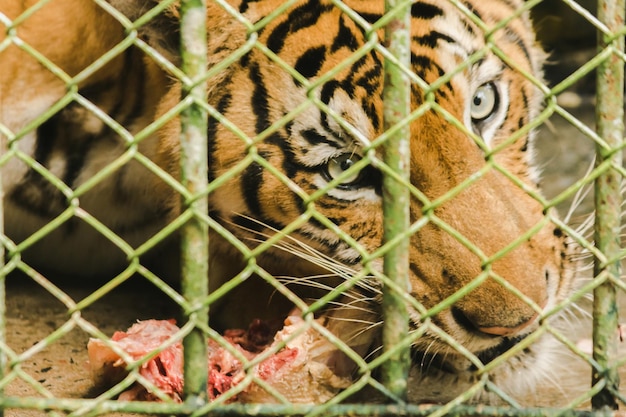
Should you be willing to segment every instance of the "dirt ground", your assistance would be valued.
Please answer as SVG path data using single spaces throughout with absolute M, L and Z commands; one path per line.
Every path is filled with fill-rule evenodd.
M 81 311 L 79 324 L 74 323 L 68 313 L 68 306 L 28 278 L 21 276 L 13 276 L 8 280 L 7 293 L 7 337 L 9 347 L 24 359 L 20 367 L 46 395 L 69 398 L 93 398 L 101 392 L 100 388 L 95 386 L 88 368 L 87 345 L 89 334 L 85 330 L 93 326 L 110 337 L 115 330 L 124 330 L 138 320 L 153 318 L 171 318 L 176 316 L 176 309 L 165 295 L 144 282 L 131 282 L 120 287 Z M 43 396 L 35 391 L 32 384 L 16 378 L 4 392 L 10 396 Z M 71 286 L 64 285 L 63 290 L 66 296 L 78 303 L 97 288 L 76 284 Z M 41 340 L 57 330 L 67 328 L 67 332 L 48 346 L 37 345 Z M 5 412 L 5 416 L 29 416 L 48 415 L 42 412 L 13 409 Z

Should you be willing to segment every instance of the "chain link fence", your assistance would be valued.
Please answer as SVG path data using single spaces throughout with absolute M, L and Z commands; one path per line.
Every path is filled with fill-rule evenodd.
M 502 50 L 498 40 L 503 32 L 518 46 L 524 43 L 517 18 L 550 2 L 527 1 L 501 20 L 491 22 L 467 1 L 427 2 L 388 1 L 357 12 L 343 2 L 282 2 L 270 9 L 263 3 L 190 0 L 153 2 L 86 0 L 0 1 L 0 64 L 0 124 L 2 178 L 5 198 L 0 316 L 0 407 L 6 415 L 114 415 L 124 413 L 171 415 L 618 415 L 626 402 L 618 377 L 626 362 L 618 311 L 626 289 L 621 278 L 621 237 L 624 118 L 624 0 L 598 1 L 597 14 L 572 1 L 557 2 L 581 17 L 598 34 L 597 47 L 584 63 L 549 87 L 532 68 Z M 504 69 L 526 79 L 543 94 L 544 107 L 491 144 L 446 103 L 453 83 L 489 57 L 496 56 Z M 573 128 L 594 151 L 595 163 L 583 174 L 541 194 L 502 160 L 536 127 L 550 132 L 550 118 L 565 121 L 555 129 L 569 156 L 572 146 L 558 129 Z M 506 236 L 493 247 L 482 247 L 440 211 L 495 176 L 542 213 L 519 233 Z M 497 267 L 527 244 L 541 246 L 546 231 L 581 248 L 574 256 L 580 277 L 567 298 L 546 305 Z M 482 163 L 468 176 L 434 195 L 427 195 L 416 178 L 430 178 L 440 167 L 415 166 L 416 126 L 434 116 L 482 152 Z M 414 235 L 443 230 L 442 243 L 461 250 L 444 254 L 462 265 L 466 251 L 481 264 L 470 280 L 431 303 L 412 277 L 428 247 L 415 248 Z M 481 48 L 432 76 L 436 63 L 424 64 L 411 48 L 417 36 L 410 28 L 419 18 L 441 23 L 443 11 L 455 10 L 453 22 L 478 38 Z M 226 335 L 250 313 L 280 297 L 287 302 L 271 304 L 271 312 L 301 317 L 292 333 L 280 329 L 284 338 L 252 355 Z M 381 95 L 385 108 L 363 108 L 355 114 L 342 96 L 324 99 L 324 92 L 370 60 L 380 60 L 385 85 L 372 85 L 369 96 Z M 531 310 L 535 331 L 518 338 L 522 325 L 489 325 L 461 309 L 470 294 L 481 294 L 493 285 L 510 310 Z M 282 385 L 258 370 L 298 350 L 291 345 L 305 338 L 317 349 L 331 349 L 335 364 L 318 377 L 313 347 L 296 379 Z M 180 326 L 135 358 L 112 334 L 141 319 L 174 317 Z M 271 151 L 284 132 L 295 132 L 312 113 L 341 133 L 330 139 L 308 130 L 309 156 L 299 155 L 295 140 L 281 158 Z M 289 46 L 306 58 L 289 61 L 280 52 L 285 34 L 330 9 L 341 11 L 343 24 L 335 37 L 324 24 Z M 594 130 L 558 99 L 596 71 Z M 118 357 L 117 374 L 106 387 L 95 387 L 85 363 L 89 338 Z M 184 357 L 178 358 L 185 379 L 178 397 L 143 371 L 158 366 L 157 375 L 169 376 L 162 355 L 179 346 Z M 358 198 L 382 201 L 380 212 L 343 228 L 354 210 L 369 210 L 350 196 L 365 173 L 381 181 Z M 238 381 L 216 394 L 211 353 L 218 350 L 239 364 Z M 225 76 L 225 69 L 261 55 L 280 76 L 258 72 L 252 84 Z M 305 97 L 286 104 L 281 113 L 262 100 L 269 79 L 281 92 L 287 78 Z M 577 204 L 592 193 L 596 213 L 576 226 L 568 214 L 561 221 L 551 210 Z M 516 362 L 534 355 L 545 337 L 556 342 L 545 348 L 560 351 L 541 371 L 528 372 Z M 342 40 L 336 50 L 351 50 L 336 65 L 326 69 L 320 53 L 335 47 L 323 43 L 304 50 L 297 45 L 318 37 Z M 246 206 L 274 204 L 278 199 L 285 223 L 266 224 L 246 214 Z M 223 84 L 254 90 L 253 113 L 233 117 L 238 91 L 219 92 Z M 439 318 L 446 311 L 474 334 L 461 341 Z M 444 377 L 461 360 L 472 376 L 457 386 Z M 306 158 L 324 159 L 323 184 L 302 182 L 295 175 L 313 175 L 317 165 Z M 310 377 L 314 382 L 305 386 L 319 401 L 298 401 L 297 384 Z M 147 390 L 154 401 L 118 401 L 138 387 Z M 370 138 L 361 127 L 374 122 L 381 109 L 380 134 Z M 491 219 L 472 230 L 500 228 L 506 234 L 505 219 Z M 328 153 L 344 136 L 351 138 L 351 151 Z M 238 401 L 256 389 L 265 404 L 243 404 Z M 513 115 L 517 104 L 503 95 L 494 99 Z M 124 193 L 126 183 L 139 183 L 140 200 Z M 473 308 L 488 315 L 494 299 L 484 299 Z M 297 23 L 280 20 L 295 9 L 305 10 Z M 276 268 L 267 260 L 287 254 L 294 259 Z M 376 232 L 385 238 L 372 250 L 364 242 Z M 95 247 L 74 238 L 76 230 L 97 240 Z M 546 177 L 570 168 L 547 162 Z M 302 261 L 317 263 L 316 274 L 302 274 Z M 438 26 L 429 42 L 449 42 Z M 221 135 L 236 138 L 228 148 L 214 138 Z M 337 259 L 317 248 L 330 241 Z M 250 20 L 248 10 L 257 6 L 264 17 Z M 42 259 L 71 272 L 55 274 Z M 489 94 L 488 80 L 470 88 Z M 357 30 L 364 38 L 352 39 L 340 30 Z M 165 255 L 180 251 L 180 268 Z M 530 98 L 519 92 L 509 91 L 518 103 Z M 354 316 L 334 318 L 347 305 Z M 365 348 L 352 341 L 364 339 L 378 346 Z M 236 202 L 239 182 L 248 197 Z M 505 0 L 488 13 L 512 6 Z M 327 208 L 328 195 L 341 202 Z M 528 382 L 530 394 L 516 395 Z M 347 358 L 348 373 L 337 371 Z M 131 228 L 148 230 L 137 238 Z M 538 137 L 539 159 L 545 137 Z M 115 196 L 111 205 L 101 195 Z M 246 284 L 264 282 L 264 289 Z

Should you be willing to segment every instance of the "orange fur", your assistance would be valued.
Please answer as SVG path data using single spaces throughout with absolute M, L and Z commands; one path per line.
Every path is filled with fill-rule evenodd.
M 358 60 L 349 60 L 376 33 L 384 46 L 383 32 L 361 27 L 328 1 L 299 1 L 254 34 L 285 63 L 306 74 L 307 81 L 292 76 L 257 47 L 207 81 L 208 103 L 247 137 L 241 139 L 229 127 L 209 117 L 209 179 L 231 176 L 209 196 L 211 214 L 222 231 L 211 231 L 211 290 L 219 287 L 249 266 L 230 298 L 210 306 L 216 326 L 240 326 L 252 316 L 272 315 L 290 308 L 264 280 L 250 276 L 262 270 L 286 278 L 288 290 L 304 299 L 319 297 L 328 290 L 299 284 L 300 278 L 316 282 L 315 276 L 330 273 L 333 277 L 316 281 L 333 288 L 349 276 L 361 274 L 365 277 L 336 301 L 344 306 L 327 310 L 329 328 L 363 356 L 378 344 L 380 284 L 373 276 L 381 270 L 382 259 L 367 259 L 383 245 L 380 182 L 381 147 L 370 146 L 384 131 L 382 116 L 383 57 L 379 50 L 366 50 Z M 426 0 L 415 3 L 416 14 L 412 22 L 412 72 L 429 84 L 446 78 L 437 90 L 424 92 L 416 81 L 412 88 L 412 109 L 425 112 L 410 123 L 410 146 L 412 197 L 410 212 L 413 224 L 430 217 L 410 237 L 410 295 L 424 308 L 434 307 L 480 278 L 485 280 L 450 307 L 432 316 L 432 322 L 479 357 L 538 327 L 538 313 L 555 305 L 568 293 L 572 277 L 566 238 L 553 222 L 544 220 L 544 208 L 528 191 L 538 192 L 532 168 L 532 134 L 523 134 L 496 153 L 490 152 L 530 122 L 540 109 L 541 92 L 520 73 L 520 69 L 540 80 L 543 53 L 536 47 L 530 23 L 524 14 L 490 35 L 489 40 L 510 58 L 504 62 L 491 52 L 478 25 L 450 3 Z M 90 1 L 54 0 L 17 27 L 18 34 L 72 77 L 123 38 L 122 26 Z M 1 123 L 17 131 L 64 94 L 65 84 L 17 47 L 10 46 L 0 53 L 3 70 L 0 74 Z M 278 0 L 232 1 L 232 7 L 244 11 L 239 20 L 211 1 L 207 15 L 209 66 L 215 65 L 244 45 L 249 35 L 241 17 L 254 24 L 284 3 Z M 413 343 L 416 352 L 443 356 L 441 369 L 418 370 L 422 382 L 412 388 L 412 401 L 446 400 L 451 393 L 434 393 L 446 383 L 428 385 L 451 372 L 461 388 L 473 381 L 470 363 L 429 330 Z M 168 185 L 133 160 L 131 172 L 144 174 L 140 188 L 122 169 L 111 175 L 111 183 L 123 178 L 129 194 L 139 188 L 145 194 L 138 200 L 164 215 L 153 224 L 156 229 L 181 214 L 181 196 Z M 154 60 L 143 57 L 143 70 L 148 74 L 150 98 L 144 105 L 141 123 L 124 126 L 133 134 L 144 128 L 155 115 L 163 115 L 180 101 L 180 85 L 169 81 Z M 179 178 L 179 124 L 175 118 L 138 145 L 138 149 L 173 178 Z M 371 165 L 351 182 L 330 188 L 313 200 L 306 198 L 326 185 L 345 159 L 370 158 Z M 158 26 L 179 18 L 176 3 L 158 21 L 139 30 L 151 45 L 176 61 L 176 52 L 163 47 L 171 34 Z M 500 104 L 484 122 L 471 119 L 471 103 L 478 89 L 491 83 L 497 89 Z M 469 1 L 488 28 L 511 16 L 511 1 Z M 251 249 L 293 222 L 289 235 L 249 263 L 249 252 L 242 253 L 219 235 L 229 233 Z M 83 88 L 125 74 L 121 57 L 84 82 Z M 347 5 L 366 17 L 383 13 L 381 1 L 346 1 Z M 110 0 L 133 20 L 146 11 L 130 0 Z M 0 0 L 0 11 L 12 19 L 24 11 L 16 0 Z M 516 363 L 495 372 L 499 379 L 516 379 Z M 532 354 L 519 351 L 517 358 L 543 354 L 549 341 L 542 341 Z M 411 308 L 412 329 L 423 325 L 418 309 Z M 18 113 L 38 102 L 42 110 L 22 118 Z M 311 97 L 332 109 L 328 112 L 305 102 Z M 318 85 L 318 80 L 340 64 L 345 67 Z M 104 222 L 124 238 L 127 229 Z M 36 86 L 25 95 L 19 93 L 25 84 Z M 262 168 L 264 162 L 273 165 L 278 175 Z M 318 215 L 330 218 L 330 225 L 321 225 Z M 486 143 L 477 143 L 468 131 L 482 137 Z M 446 228 L 455 229 L 463 238 L 452 237 Z M 109 141 L 124 143 L 115 135 L 106 135 Z M 317 262 L 305 259 L 316 250 Z M 524 296 L 520 297 L 506 288 L 508 284 Z M 533 365 L 519 365 L 530 374 Z M 73 43 L 76 38 L 84 39 L 84 46 Z M 324 265 L 327 256 L 335 266 Z M 66 20 L 78 12 L 81 18 Z M 339 115 L 349 126 L 335 120 Z M 439 200 L 452 191 L 452 198 Z

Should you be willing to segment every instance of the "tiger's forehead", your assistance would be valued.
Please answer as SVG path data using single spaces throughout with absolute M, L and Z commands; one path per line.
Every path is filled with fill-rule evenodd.
M 274 18 L 266 17 L 283 3 L 275 0 L 260 1 L 243 1 L 238 7 L 252 23 L 268 20 L 259 31 L 259 41 L 305 79 L 314 79 L 331 74 L 333 79 L 345 79 L 352 76 L 352 81 L 359 80 L 369 95 L 378 94 L 382 82 L 380 70 L 382 57 L 379 52 L 384 42 L 384 34 L 377 22 L 385 14 L 383 1 L 364 1 L 348 0 L 340 7 L 329 0 L 312 0 L 296 2 Z M 463 81 L 480 80 L 481 74 L 473 71 L 480 66 L 492 62 L 486 71 L 492 74 L 497 71 L 494 57 L 487 44 L 494 45 L 520 62 L 532 61 L 533 37 L 524 38 L 523 32 L 528 32 L 527 22 L 518 16 L 520 5 L 514 1 L 486 1 L 453 3 L 446 1 L 417 1 L 411 4 L 411 71 L 428 83 L 434 82 L 444 74 L 465 72 L 464 76 L 459 78 L 462 90 Z M 271 66 L 277 63 L 267 61 Z
M 297 120 L 318 123 L 324 134 L 334 136 L 349 147 L 354 146 L 354 137 L 360 145 L 382 133 L 382 92 L 384 84 L 383 58 L 384 34 L 378 23 L 384 14 L 384 2 L 347 0 L 340 6 L 329 0 L 300 0 L 277 12 L 285 2 L 274 0 L 255 1 L 243 1 L 235 6 L 253 23 L 259 23 L 258 41 L 279 58 L 268 57 L 265 50 L 254 49 L 249 55 L 244 66 L 252 65 L 275 85 L 282 86 L 274 98 L 273 106 L 287 112 L 312 98 L 316 103 L 298 115 Z M 460 120 L 468 119 L 463 111 L 473 93 L 479 86 L 492 80 L 509 68 L 490 48 L 494 45 L 508 56 L 517 57 L 523 67 L 529 67 L 533 38 L 524 38 L 525 18 L 515 15 L 519 5 L 514 1 L 483 1 L 452 3 L 448 1 L 423 1 L 411 3 L 411 72 L 428 84 L 437 83 L 436 100 Z M 414 107 L 423 102 L 424 93 L 419 86 L 425 84 L 413 82 L 412 93 Z M 347 133 L 345 123 L 354 129 Z
M 264 21 L 259 32 L 269 49 L 278 54 L 285 48 L 291 53 L 306 51 L 308 46 L 316 44 L 326 44 L 332 38 L 332 45 L 328 45 L 334 52 L 344 46 L 354 50 L 362 48 L 364 43 L 371 40 L 374 32 L 384 44 L 384 34 L 378 22 L 385 13 L 383 0 L 347 0 L 336 4 L 331 0 L 300 0 L 285 8 L 282 0 L 262 0 L 258 1 L 244 0 L 236 5 L 241 13 L 254 24 Z M 494 0 L 466 1 L 461 2 L 422 0 L 411 3 L 411 33 L 414 43 L 431 48 L 440 40 L 451 42 L 464 49 L 466 53 L 471 53 L 484 46 L 486 36 L 491 41 L 502 37 L 497 32 L 516 37 L 512 41 L 526 43 L 526 39 L 519 39 L 520 19 L 522 2 Z M 300 39 L 299 43 L 289 43 L 293 39 Z

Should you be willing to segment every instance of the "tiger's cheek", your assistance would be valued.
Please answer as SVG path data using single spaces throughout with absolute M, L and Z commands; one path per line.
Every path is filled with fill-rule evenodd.
M 306 210 L 303 200 L 293 189 L 294 185 L 290 186 L 269 172 L 264 172 L 259 197 L 260 204 L 264 209 L 265 215 L 277 221 L 282 224 L 286 224 L 292 222 Z
M 382 246 L 383 224 L 382 206 L 380 202 L 374 201 L 354 201 L 348 202 L 340 201 L 331 197 L 325 197 L 316 202 L 315 209 L 326 217 L 340 229 L 354 240 L 370 254 Z

